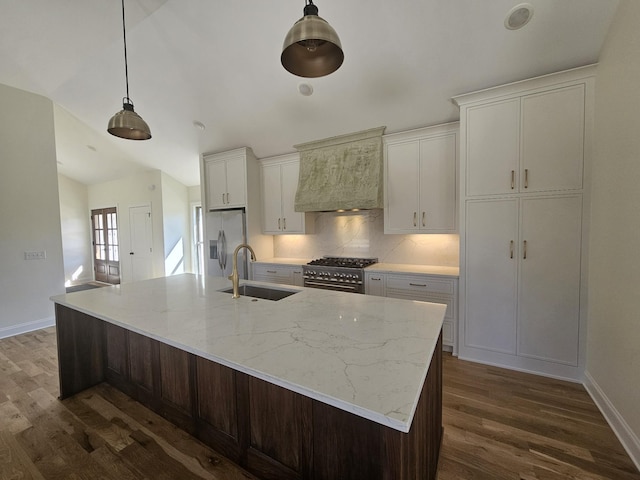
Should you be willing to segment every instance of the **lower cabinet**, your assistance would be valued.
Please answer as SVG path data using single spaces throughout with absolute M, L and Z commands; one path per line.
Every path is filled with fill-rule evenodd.
M 437 344 L 409 432 L 404 433 L 155 340 L 64 307 L 55 306 L 59 340 L 58 348 L 61 365 L 61 398 L 65 398 L 105 380 L 263 480 L 320 480 L 353 479 L 381 480 L 388 479 L 407 480 L 416 478 L 435 479 L 442 435 L 442 339 Z
M 527 359 L 577 367 L 579 360 L 582 214 L 582 194 L 543 197 L 509 198 L 467 201 L 466 210 L 466 306 L 464 343 L 465 355 L 476 355 L 487 352 L 511 356 L 513 362 Z
M 442 332 L 443 336 L 443 345 L 451 348 L 454 354 L 457 354 L 457 343 L 456 339 L 458 292 L 457 279 L 430 275 L 365 272 L 365 292 L 369 295 L 446 304 L 447 306 Z
M 270 264 L 266 263 L 253 263 L 252 266 L 253 280 L 280 284 L 284 284 L 298 286 L 303 286 L 303 278 L 302 267 L 297 265 Z

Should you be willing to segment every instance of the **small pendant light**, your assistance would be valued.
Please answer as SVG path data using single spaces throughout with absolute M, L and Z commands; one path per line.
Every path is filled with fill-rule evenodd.
M 122 14 L 124 47 L 125 70 L 126 90 L 126 96 L 123 100 L 123 109 L 114 115 L 109 121 L 107 131 L 111 134 L 118 137 L 134 140 L 146 140 L 151 138 L 151 133 L 147 124 L 134 110 L 134 105 L 129 97 L 128 74 L 126 38 L 125 17 L 124 0 L 122 0 Z
M 318 16 L 318 8 L 314 5 L 312 0 L 308 0 L 303 10 L 304 16 L 296 22 L 285 37 L 281 59 L 282 66 L 292 74 L 302 77 L 312 78 L 325 76 L 337 70 L 343 64 L 344 56 L 339 37 L 335 31 L 325 20 Z

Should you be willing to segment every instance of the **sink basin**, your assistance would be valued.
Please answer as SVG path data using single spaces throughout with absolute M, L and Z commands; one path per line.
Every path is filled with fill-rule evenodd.
M 287 290 L 274 288 L 261 286 L 249 285 L 244 284 L 239 286 L 239 295 L 268 300 L 277 301 L 299 292 L 292 290 Z M 233 288 L 228 288 L 220 291 L 224 293 L 233 293 Z

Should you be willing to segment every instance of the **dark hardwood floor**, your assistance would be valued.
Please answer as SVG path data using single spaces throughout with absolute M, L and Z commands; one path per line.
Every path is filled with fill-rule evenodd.
M 0 479 L 215 479 L 249 479 L 256 478 L 105 383 L 59 402 L 55 328 L 47 329 L 0 340 Z M 582 386 L 574 384 L 466 362 L 444 355 L 444 436 L 439 465 L 439 480 L 480 479 L 551 480 L 640 479 L 640 475 Z

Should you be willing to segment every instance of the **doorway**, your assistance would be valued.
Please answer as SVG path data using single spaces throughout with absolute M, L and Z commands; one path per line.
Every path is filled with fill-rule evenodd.
M 153 277 L 153 249 L 152 226 L 151 209 L 150 205 L 129 207 L 130 236 L 131 234 L 129 256 L 131 263 L 131 280 L 136 281 L 148 279 Z
M 93 244 L 93 257 L 95 281 L 98 281 L 113 284 L 120 284 L 120 265 L 118 227 L 116 206 L 109 208 L 92 210 L 91 213 Z

